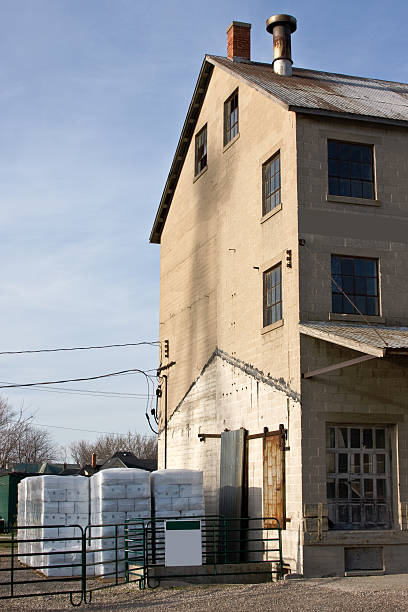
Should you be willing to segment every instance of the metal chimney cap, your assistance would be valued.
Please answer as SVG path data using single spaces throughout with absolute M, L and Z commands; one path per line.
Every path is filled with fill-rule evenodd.
M 289 25 L 291 33 L 295 32 L 297 28 L 297 20 L 293 16 L 285 14 L 278 14 L 270 17 L 266 22 L 266 29 L 269 33 L 273 34 L 273 28 L 277 25 Z

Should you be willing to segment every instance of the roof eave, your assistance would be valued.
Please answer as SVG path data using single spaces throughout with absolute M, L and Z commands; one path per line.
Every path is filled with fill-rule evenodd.
M 391 119 L 375 116 L 355 114 L 356 113 L 343 113 L 343 112 L 327 110 L 315 108 L 302 107 L 294 105 L 289 105 L 287 109 L 298 114 L 302 114 L 326 117 L 352 120 L 391 125 L 398 127 L 408 127 L 408 121 Z
M 197 122 L 210 80 L 213 71 L 214 65 L 205 58 L 202 65 L 197 81 L 178 143 L 168 177 L 163 192 L 150 236 L 150 243 L 160 244 L 161 235 L 178 181 Z
M 350 338 L 346 338 L 332 331 L 322 331 L 300 323 L 299 326 L 300 333 L 328 342 L 342 346 L 360 352 L 380 358 L 385 356 L 386 352 L 385 348 L 362 342 Z

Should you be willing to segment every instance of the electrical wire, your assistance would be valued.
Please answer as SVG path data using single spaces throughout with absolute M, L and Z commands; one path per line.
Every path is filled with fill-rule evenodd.
M 86 429 L 52 425 L 34 422 L 30 424 L 34 427 L 54 428 L 73 431 L 77 431 L 90 433 L 94 433 L 110 435 L 125 436 L 129 434 L 114 432 L 109 432 L 105 431 L 93 430 Z M 17 423 L 20 421 L 12 420 L 11 422 Z
M 364 315 L 358 308 L 352 299 L 344 291 L 338 284 L 331 275 L 331 279 L 337 288 L 344 296 L 357 311 L 358 313 L 364 320 L 367 325 L 374 330 L 382 342 L 384 342 L 385 346 L 388 346 L 388 344 L 376 328 L 372 325 L 370 323 L 366 317 Z
M 102 345 L 79 347 L 60 348 L 44 349 L 23 350 L 15 351 L 0 351 L 0 355 L 15 355 L 28 354 L 45 353 L 62 352 L 87 350 L 100 349 L 115 348 L 126 347 L 134 347 L 144 345 L 156 346 L 160 346 L 161 342 L 159 341 L 142 341 L 144 342 L 132 343 L 114 344 L 106 345 Z
M 146 399 L 148 395 L 140 393 L 105 391 L 92 390 L 84 389 L 71 389 L 73 388 L 63 389 L 55 387 L 47 387 L 49 388 L 38 387 L 30 390 L 52 393 L 71 394 L 83 396 L 98 396 L 110 398 L 129 399 Z M 0 381 L 0 385 L 9 385 L 13 383 L 11 383 L 4 381 Z M 23 390 L 29 390 L 28 388 L 23 388 Z
M 152 378 L 148 376 L 147 372 L 155 370 L 149 370 L 145 371 L 138 369 L 130 369 L 126 370 L 99 375 L 90 377 L 67 379 L 63 380 L 51 381 L 47 381 L 32 383 L 28 383 L 0 385 L 0 389 L 10 388 L 33 387 L 45 385 L 63 384 L 71 382 L 77 382 L 93 380 L 101 379 L 111 377 L 118 376 L 131 373 L 139 373 L 144 374 L 147 380 Z M 150 400 L 150 393 L 149 382 L 148 384 L 148 396 Z

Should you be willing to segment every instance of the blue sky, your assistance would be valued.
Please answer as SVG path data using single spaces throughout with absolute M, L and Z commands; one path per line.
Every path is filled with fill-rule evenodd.
M 265 30 L 265 20 L 273 13 L 286 12 L 298 18 L 298 30 L 293 36 L 293 53 L 295 66 L 408 82 L 408 53 L 406 47 L 407 3 L 398 2 L 287 2 L 280 5 L 262 1 L 234 1 L 195 3 L 179 0 L 148 3 L 131 0 L 1 0 L 0 29 L 0 254 L 2 283 L 0 289 L 1 350 L 130 342 L 158 339 L 159 247 L 148 243 L 150 230 L 199 69 L 205 52 L 226 55 L 226 28 L 233 19 L 252 23 L 252 59 L 268 62 L 272 59 L 272 38 Z M 3 394 L 16 408 L 23 404 L 35 413 L 38 423 L 103 431 L 125 432 L 129 429 L 147 433 L 144 398 L 123 399 L 36 391 L 8 390 Z M 26 382 L 80 377 L 131 368 L 149 369 L 158 366 L 156 349 L 140 348 L 89 352 L 0 358 L 1 382 Z M 111 380 L 70 385 L 75 388 L 144 394 L 147 386 L 141 377 L 131 375 Z M 97 436 L 63 429 L 50 429 L 58 443 L 65 444 L 79 438 Z

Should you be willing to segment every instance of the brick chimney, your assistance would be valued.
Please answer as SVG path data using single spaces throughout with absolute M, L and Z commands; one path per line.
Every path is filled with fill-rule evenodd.
M 230 60 L 246 60 L 250 61 L 250 34 L 251 24 L 236 21 L 232 21 L 227 30 L 227 55 Z

